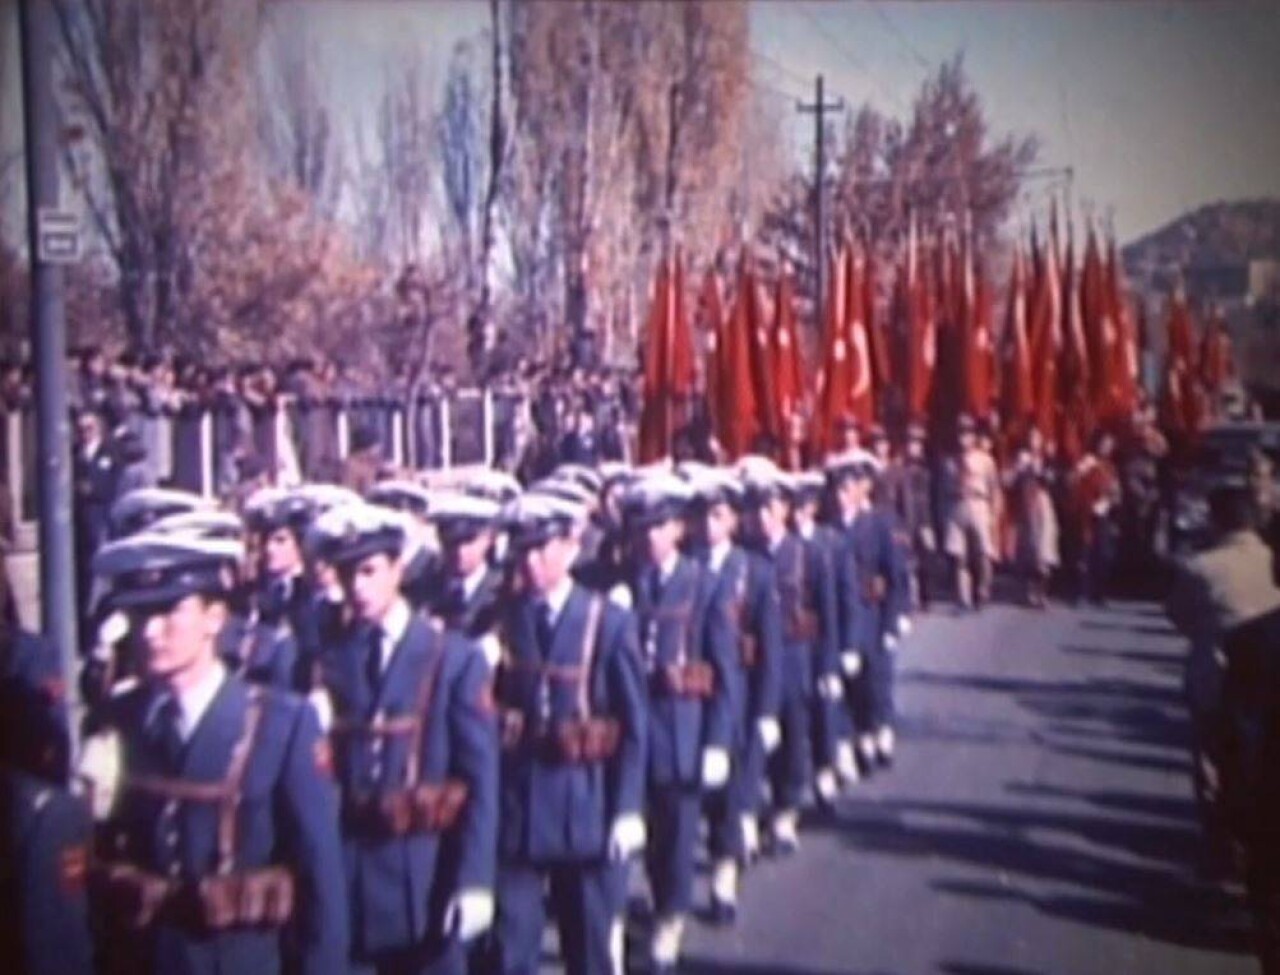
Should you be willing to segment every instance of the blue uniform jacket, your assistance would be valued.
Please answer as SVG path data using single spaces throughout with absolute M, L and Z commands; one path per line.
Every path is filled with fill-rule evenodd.
M 244 773 L 237 813 L 236 871 L 285 864 L 293 873 L 297 894 L 291 941 L 299 953 L 303 973 L 338 973 L 347 971 L 349 934 L 338 828 L 338 796 L 328 756 L 313 710 L 296 697 L 263 689 L 253 690 L 238 677 L 228 674 L 188 741 L 178 777 L 189 782 L 220 783 L 225 778 L 233 749 L 243 735 L 251 693 L 260 694 L 260 720 Z M 159 875 L 195 880 L 217 870 L 218 804 L 183 800 L 170 804 L 156 794 L 125 790 L 109 824 L 107 846 L 113 856 Z M 151 970 L 164 973 L 278 972 L 281 967 L 281 931 L 244 927 L 211 935 L 195 934 L 178 927 L 158 923 L 150 930 Z M 170 775 L 155 728 L 153 692 L 145 684 L 112 701 L 109 723 L 121 731 L 127 774 Z
M 651 689 L 649 717 L 649 784 L 658 786 L 693 785 L 700 781 L 702 748 L 712 747 L 731 749 L 734 744 L 736 717 L 743 692 L 728 602 L 716 595 L 715 580 L 702 565 L 682 555 L 662 588 L 659 599 L 655 605 L 650 582 L 658 570 L 647 565 L 632 586 L 639 630 L 641 658 Z M 715 693 L 706 700 L 671 696 L 661 689 L 660 671 L 663 666 L 681 660 L 709 662 L 715 673 Z
M 353 627 L 346 640 L 324 659 L 325 683 L 332 697 L 336 721 L 366 724 L 375 718 L 413 717 L 422 680 L 436 667 L 436 684 L 418 740 L 408 734 L 383 737 L 379 750 L 372 735 L 334 731 L 334 754 L 344 799 L 388 793 L 406 786 L 406 766 L 411 746 L 418 749 L 420 782 L 433 784 L 452 777 L 465 781 L 469 790 L 466 806 L 455 828 L 454 876 L 437 876 L 442 837 L 428 832 L 384 839 L 344 834 L 346 876 L 353 909 L 353 941 L 358 953 L 409 947 L 440 933 L 441 918 L 430 916 L 441 901 L 462 888 L 494 889 L 497 819 L 498 751 L 489 668 L 472 643 L 455 632 L 442 630 L 417 613 L 391 655 L 376 691 L 369 686 L 364 666 L 373 629 L 363 624 Z
M 0 733 L 5 739 L 9 761 L 29 772 L 55 782 L 65 783 L 69 745 L 67 733 L 66 691 L 59 657 L 54 645 L 41 637 L 15 628 L 6 642 L 0 645 L 0 700 L 4 713 L 0 715 Z
M 789 532 L 768 556 L 774 567 L 780 610 L 783 651 L 781 688 L 784 697 L 807 696 L 813 693 L 818 677 L 838 672 L 838 635 L 839 619 L 834 575 L 829 555 L 817 539 L 807 542 Z
M 905 587 L 906 573 L 901 549 L 895 540 L 892 517 L 884 510 L 872 508 L 859 513 L 850 524 L 843 526 L 837 562 L 837 584 L 840 596 L 841 624 L 841 649 L 869 653 L 881 649 L 884 635 L 896 627 L 898 617 L 907 611 L 910 597 Z M 872 593 L 877 584 L 884 591 L 881 598 L 873 598 Z
M 782 633 L 777 583 L 772 564 L 757 553 L 733 546 L 715 576 L 715 597 L 726 602 L 730 609 L 730 619 L 742 692 L 737 704 L 738 734 L 750 736 L 756 718 L 778 715 L 782 673 Z M 753 667 L 745 667 L 746 641 L 753 642 L 756 661 Z
M 502 707 L 520 712 L 524 726 L 524 741 L 503 753 L 500 849 L 504 857 L 542 863 L 597 860 L 605 855 L 610 825 L 618 815 L 643 812 L 647 745 L 646 699 L 634 621 L 630 613 L 576 584 L 555 623 L 549 655 L 544 658 L 537 638 L 536 601 L 527 597 L 511 608 L 507 625 L 509 654 L 503 665 L 498 688 Z M 607 763 L 571 764 L 550 760 L 530 746 L 542 725 L 581 717 L 582 665 L 591 600 L 600 600 L 601 611 L 587 686 L 590 716 L 616 719 L 620 725 L 619 749 Z
M 13 970 L 33 975 L 89 975 L 93 970 L 86 890 L 88 859 L 92 828 L 87 805 L 44 780 L 10 768 L 0 767 L 0 940 L 0 956 Z
M 294 631 L 286 617 L 279 618 L 278 622 L 269 622 L 256 614 L 247 618 L 236 615 L 230 617 L 219 638 L 219 652 L 229 666 L 250 682 L 272 687 L 278 690 L 305 692 L 310 689 L 310 676 L 305 671 Z
M 504 588 L 502 574 L 494 569 L 487 569 L 478 586 L 468 595 L 459 592 L 453 587 L 461 585 L 461 581 L 452 578 L 444 580 L 428 603 L 431 613 L 442 620 L 446 627 L 459 631 L 470 639 L 478 639 L 502 624 L 502 611 L 501 602 Z

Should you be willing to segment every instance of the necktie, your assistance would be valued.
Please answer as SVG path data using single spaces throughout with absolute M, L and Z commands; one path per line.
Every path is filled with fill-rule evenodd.
M 382 674 L 382 647 L 384 636 L 383 631 L 379 628 L 375 627 L 370 634 L 365 664 L 365 671 L 368 687 L 375 693 L 380 686 Z
M 156 721 L 159 745 L 169 771 L 175 774 L 181 769 L 185 746 L 181 728 L 182 711 L 176 696 L 170 694 L 165 697 L 157 712 Z
M 540 602 L 537 607 L 537 615 L 536 624 L 539 647 L 544 658 L 550 655 L 553 635 L 553 626 L 550 606 L 545 602 Z

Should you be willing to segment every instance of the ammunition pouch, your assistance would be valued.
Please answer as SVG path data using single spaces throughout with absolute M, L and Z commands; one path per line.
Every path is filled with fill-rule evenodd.
M 589 764 L 609 760 L 617 751 L 621 733 L 619 724 L 615 719 L 593 718 L 561 721 L 542 738 L 543 750 L 552 760 L 567 764 Z
M 127 864 L 109 864 L 95 870 L 94 890 L 111 922 L 129 931 L 142 931 L 157 923 L 169 923 L 194 932 L 218 932 L 245 927 L 281 927 L 293 917 L 295 902 L 295 887 L 293 875 L 282 866 L 211 875 L 195 881 L 171 880 Z
M 715 673 L 711 665 L 704 661 L 696 660 L 683 663 L 669 663 L 662 668 L 662 689 L 668 694 L 678 697 L 704 699 L 712 697 L 715 691 Z
M 411 835 L 443 833 L 457 824 L 469 795 L 468 785 L 460 780 L 449 779 L 439 784 L 423 784 L 348 801 L 344 809 L 344 822 L 347 828 L 358 835 L 378 839 L 396 838 Z
M 887 581 L 883 575 L 875 574 L 863 580 L 861 587 L 861 595 L 864 602 L 877 605 L 883 602 L 887 593 Z
M 818 623 L 816 614 L 807 610 L 797 609 L 788 615 L 784 628 L 784 636 L 788 643 L 810 643 L 818 638 Z

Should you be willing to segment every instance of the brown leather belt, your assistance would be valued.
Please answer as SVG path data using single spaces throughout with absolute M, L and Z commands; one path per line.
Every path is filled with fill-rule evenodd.
M 621 736 L 621 724 L 613 718 L 587 718 L 563 720 L 537 734 L 526 734 L 527 728 L 523 712 L 516 710 L 503 711 L 501 722 L 502 743 L 505 750 L 514 750 L 528 743 L 536 754 L 547 762 L 565 764 L 589 764 L 609 760 L 616 754 Z
M 715 692 L 715 671 L 709 663 L 699 660 L 680 663 L 671 663 L 663 666 L 654 674 L 655 691 L 672 696 L 685 698 L 704 699 L 712 697 Z

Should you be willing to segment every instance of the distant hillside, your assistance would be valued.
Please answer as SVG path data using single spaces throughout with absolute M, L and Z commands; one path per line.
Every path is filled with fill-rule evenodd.
M 1280 259 L 1280 199 L 1261 199 L 1232 202 L 1220 202 L 1204 206 L 1123 247 L 1124 261 L 1128 267 L 1232 263 L 1238 261 L 1263 258 Z

